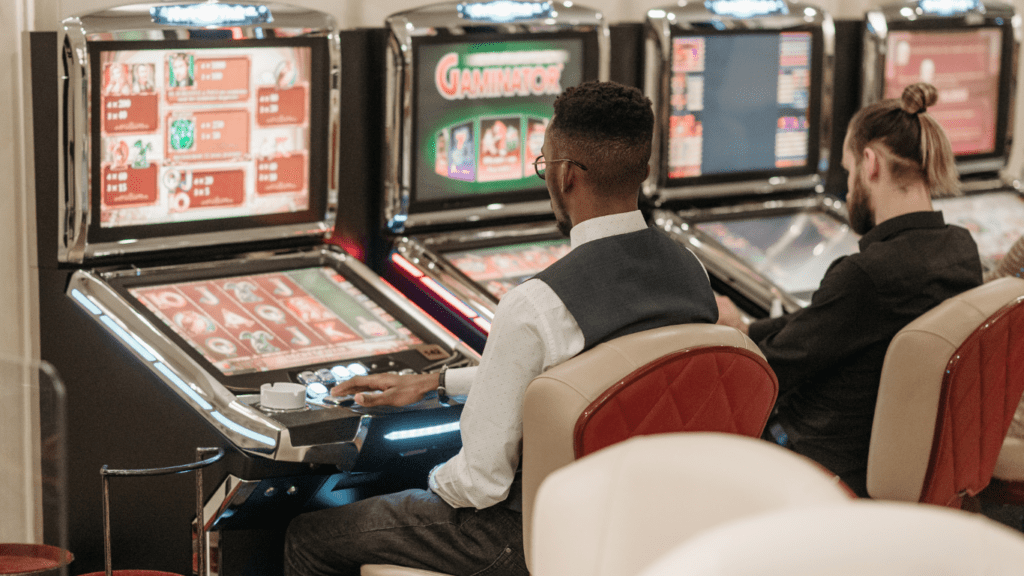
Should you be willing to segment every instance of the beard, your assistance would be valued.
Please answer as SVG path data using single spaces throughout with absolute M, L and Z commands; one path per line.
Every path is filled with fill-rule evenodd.
M 862 236 L 872 229 L 875 225 L 875 216 L 869 202 L 867 192 L 867 186 L 862 177 L 859 171 L 858 171 L 847 205 L 850 222 L 850 226 L 853 231 Z
M 569 216 L 558 198 L 556 194 L 551 194 L 551 200 L 552 210 L 555 216 L 557 229 L 563 236 L 568 238 L 573 225 Z

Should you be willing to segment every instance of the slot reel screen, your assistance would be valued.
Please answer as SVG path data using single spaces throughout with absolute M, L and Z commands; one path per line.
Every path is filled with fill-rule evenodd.
M 564 89 L 597 77 L 596 34 L 563 33 L 526 38 L 512 35 L 480 35 L 465 40 L 421 39 L 415 48 L 414 103 L 414 129 L 412 157 L 412 211 L 542 199 L 547 197 L 546 185 L 534 174 L 533 161 L 540 155 L 546 129 L 551 120 L 553 102 Z
M 817 93 L 820 89 L 820 56 L 816 54 L 820 41 L 812 31 L 707 34 L 679 33 L 672 36 L 668 88 L 668 122 L 665 145 L 664 171 L 670 184 L 731 181 L 791 174 L 810 174 L 817 169 L 819 133 Z
M 979 252 L 987 265 L 993 266 L 999 262 L 1017 239 L 1024 233 L 1024 198 L 1014 192 L 997 192 L 991 193 L 948 198 L 933 199 L 934 208 L 943 212 L 944 218 L 948 224 L 956 224 L 969 230 L 978 246 Z
M 482 286 L 492 295 L 499 299 L 507 292 L 546 268 L 567 254 L 571 247 L 568 239 L 560 239 L 505 246 L 484 248 L 444 253 L 445 258 L 468 277 Z
M 422 343 L 421 339 L 335 270 L 326 266 L 276 272 L 128 288 L 128 292 L 214 366 L 226 376 L 291 368 L 323 362 L 398 352 Z
M 98 238 L 144 237 L 207 231 L 214 219 L 223 228 L 320 220 L 326 205 L 326 171 L 321 168 L 327 161 L 326 131 L 320 118 L 326 118 L 325 45 L 312 39 L 280 39 L 264 42 L 253 40 L 229 41 L 101 42 L 90 45 L 93 74 L 93 127 L 94 147 L 93 200 Z
M 818 287 L 828 267 L 836 258 L 858 252 L 858 235 L 850 230 L 849 226 L 821 212 L 810 211 L 782 215 L 701 222 L 694 225 L 702 232 L 710 236 L 747 265 L 790 295 L 807 300 Z

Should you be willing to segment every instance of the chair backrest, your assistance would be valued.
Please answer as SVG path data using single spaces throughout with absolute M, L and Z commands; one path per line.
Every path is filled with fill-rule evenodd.
M 537 496 L 534 518 L 532 575 L 539 576 L 560 576 L 566 574 L 586 574 L 592 576 L 626 576 L 637 573 L 679 543 L 721 523 L 773 509 L 853 501 L 853 497 L 836 477 L 812 460 L 767 441 L 732 434 L 689 432 L 631 438 L 585 457 L 552 473 L 543 483 Z
M 880 576 L 982 574 L 988 576 L 1013 576 L 1021 574 L 1024 551 L 1024 535 L 980 514 L 933 506 L 862 499 L 850 503 L 778 510 L 724 524 L 679 545 L 641 572 L 641 576 L 746 576 L 752 574 L 798 576 L 841 576 L 865 575 Z
M 867 470 L 867 490 L 871 497 L 960 507 L 963 495 L 975 495 L 988 484 L 1006 433 L 1024 389 L 1024 280 L 1008 277 L 980 286 L 947 300 L 906 326 L 891 341 L 883 366 L 872 431 Z
M 718 431 L 760 436 L 779 391 L 777 380 L 755 344 L 739 330 L 720 325 L 688 324 L 660 328 L 621 337 L 602 344 L 538 376 L 526 390 L 523 414 L 523 501 L 524 541 L 528 566 L 531 561 L 531 520 L 534 497 L 543 478 L 582 455 L 631 436 L 676 431 Z

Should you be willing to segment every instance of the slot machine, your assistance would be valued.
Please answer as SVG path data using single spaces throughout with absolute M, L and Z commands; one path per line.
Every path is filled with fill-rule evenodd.
M 193 522 L 195 490 L 173 479 L 163 484 L 124 482 L 114 488 L 111 525 L 115 565 L 191 574 L 193 546 L 207 546 L 213 574 L 279 573 L 283 530 L 293 515 L 387 491 L 424 485 L 427 470 L 458 451 L 460 404 L 431 397 L 405 408 L 364 408 L 328 393 L 338 382 L 371 372 L 425 373 L 447 365 L 474 365 L 480 356 L 360 262 L 324 241 L 333 224 L 338 194 L 338 140 L 345 127 L 340 115 L 353 114 L 339 98 L 339 41 L 330 15 L 280 4 L 206 2 L 198 4 L 127 5 L 64 20 L 60 33 L 32 35 L 33 113 L 39 248 L 40 354 L 57 367 L 68 388 L 71 547 L 79 571 L 103 570 L 98 473 L 100 467 L 155 468 L 190 461 L 197 446 L 223 446 L 227 455 L 204 475 L 203 501 L 209 540 L 189 546 L 188 527 Z
M 830 150 L 835 26 L 829 14 L 812 5 L 788 1 L 740 2 L 720 0 L 651 9 L 646 15 L 645 91 L 655 104 L 656 124 L 650 177 L 644 188 L 656 206 L 651 218 L 654 224 L 694 252 L 707 268 L 716 291 L 732 297 L 743 310 L 754 317 L 806 307 L 829 264 L 837 257 L 858 251 L 858 236 L 849 229 L 844 204 L 825 191 L 822 176 L 827 170 Z
M 938 102 L 928 110 L 943 128 L 951 142 L 962 184 L 963 196 L 933 200 L 934 208 L 942 211 L 947 222 L 967 228 L 977 242 L 985 269 L 993 268 L 1024 231 L 1024 201 L 1018 180 L 1005 173 L 1011 153 L 1018 53 L 1021 39 L 1020 21 L 1012 4 L 989 2 L 914 1 L 888 4 L 867 12 L 865 20 L 862 101 L 866 104 L 885 98 L 898 98 L 906 85 L 921 81 L 932 83 L 939 91 Z
M 500 1 L 473 3 L 440 3 L 392 15 L 387 19 L 386 134 L 382 215 L 384 233 L 393 239 L 391 251 L 383 265 L 382 275 L 436 317 L 475 350 L 483 348 L 498 301 L 504 293 L 569 252 L 569 241 L 556 230 L 545 183 L 536 176 L 532 163 L 539 154 L 555 99 L 565 88 L 590 80 L 607 80 L 609 73 L 609 28 L 600 13 L 569 2 Z

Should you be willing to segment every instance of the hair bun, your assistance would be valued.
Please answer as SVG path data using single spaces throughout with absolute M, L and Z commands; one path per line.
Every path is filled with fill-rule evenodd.
M 901 109 L 906 112 L 912 114 L 918 114 L 926 111 L 928 106 L 935 104 L 938 98 L 938 93 L 936 88 L 928 83 L 920 82 L 908 86 L 904 89 L 901 99 Z

